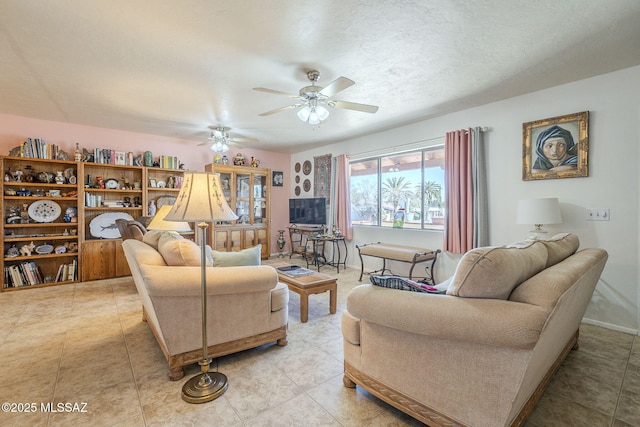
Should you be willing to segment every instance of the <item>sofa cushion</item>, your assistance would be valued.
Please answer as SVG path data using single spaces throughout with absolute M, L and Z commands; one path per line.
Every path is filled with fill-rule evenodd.
M 177 234 L 165 233 L 159 238 L 158 245 L 158 250 L 164 259 L 167 265 L 172 266 L 201 266 L 201 251 L 199 246 L 192 241 L 183 238 Z
M 450 284 L 447 290 L 447 294 L 461 297 L 507 299 L 514 288 L 525 280 L 536 274 L 545 268 L 547 260 L 547 251 L 545 246 L 538 241 L 530 241 L 505 247 L 485 247 L 473 249 L 465 254 L 460 261 Z
M 158 245 L 160 237 L 167 233 L 163 231 L 151 230 L 149 230 L 148 232 L 143 235 L 142 241 L 157 250 L 158 250 Z
M 548 255 L 546 266 L 548 268 L 560 262 L 575 253 L 579 246 L 579 239 L 575 234 L 569 233 L 562 233 L 554 236 L 548 240 L 541 240 L 547 249 Z
M 250 266 L 261 265 L 261 244 L 255 245 L 257 246 L 234 252 L 224 252 L 213 250 L 211 252 L 214 267 Z

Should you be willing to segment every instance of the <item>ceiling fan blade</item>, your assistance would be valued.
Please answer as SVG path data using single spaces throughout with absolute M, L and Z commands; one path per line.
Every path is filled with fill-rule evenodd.
M 252 89 L 254 90 L 273 94 L 286 96 L 292 98 L 299 98 L 299 95 L 295 94 L 292 94 L 276 90 L 269 89 L 267 88 L 258 87 Z
M 291 105 L 283 107 L 273 110 L 269 111 L 259 114 L 261 116 L 266 116 L 270 115 L 298 107 L 302 105 L 300 104 L 294 104 L 296 105 Z
M 321 94 L 327 97 L 331 97 L 337 93 L 355 84 L 355 82 L 345 77 L 339 77 L 339 78 L 330 83 L 319 92 Z
M 259 140 L 255 138 L 241 137 L 231 137 L 230 140 L 232 142 L 259 142 Z
M 333 100 L 328 102 L 328 105 L 335 108 L 346 109 L 352 110 L 369 113 L 376 113 L 379 107 L 377 106 L 357 103 L 342 101 Z

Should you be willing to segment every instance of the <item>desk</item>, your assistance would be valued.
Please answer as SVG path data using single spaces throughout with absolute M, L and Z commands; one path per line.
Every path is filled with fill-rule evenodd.
M 326 227 L 322 225 L 315 226 L 313 225 L 292 225 L 288 227 L 291 247 L 290 258 L 294 253 L 303 256 L 306 260 L 307 256 L 307 249 L 306 247 L 310 236 L 320 234 L 324 234 L 326 231 Z
M 321 235 L 323 236 L 310 236 L 308 240 L 313 243 L 312 264 L 317 266 L 319 272 L 322 265 L 327 265 L 336 267 L 338 273 L 341 264 L 346 270 L 347 248 L 345 238 L 341 236 Z M 325 244 L 330 241 L 332 245 L 331 252 L 331 260 L 328 260 L 325 254 Z M 340 241 L 344 249 L 344 257 L 342 254 L 340 248 Z M 309 267 L 310 263 L 309 261 L 310 257 L 306 256 L 307 268 Z

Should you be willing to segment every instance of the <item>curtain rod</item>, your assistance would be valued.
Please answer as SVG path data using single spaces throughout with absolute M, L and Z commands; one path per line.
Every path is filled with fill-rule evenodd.
M 418 146 L 422 144 L 441 140 L 444 144 L 445 135 L 426 139 L 403 144 L 396 146 L 373 150 L 368 151 L 355 154 L 349 156 L 349 160 L 357 160 L 369 157 L 373 157 L 377 155 L 382 155 L 388 153 L 400 153 L 413 150 L 419 148 L 424 148 L 422 147 Z M 487 126 L 479 128 L 482 132 L 486 132 L 490 130 Z

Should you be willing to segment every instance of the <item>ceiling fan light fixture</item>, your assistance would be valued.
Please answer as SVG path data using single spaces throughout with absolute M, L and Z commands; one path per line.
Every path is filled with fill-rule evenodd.
M 311 109 L 307 106 L 306 105 L 300 109 L 299 110 L 297 114 L 298 118 L 303 121 L 305 122 L 308 121 L 311 111 Z
M 315 125 L 320 123 L 321 121 L 318 114 L 316 110 L 316 108 L 312 108 L 309 116 L 308 123 L 312 125 Z
M 329 116 L 329 112 L 326 108 L 322 106 L 319 106 L 315 108 L 315 110 L 317 113 L 319 120 L 322 121 L 326 120 Z

